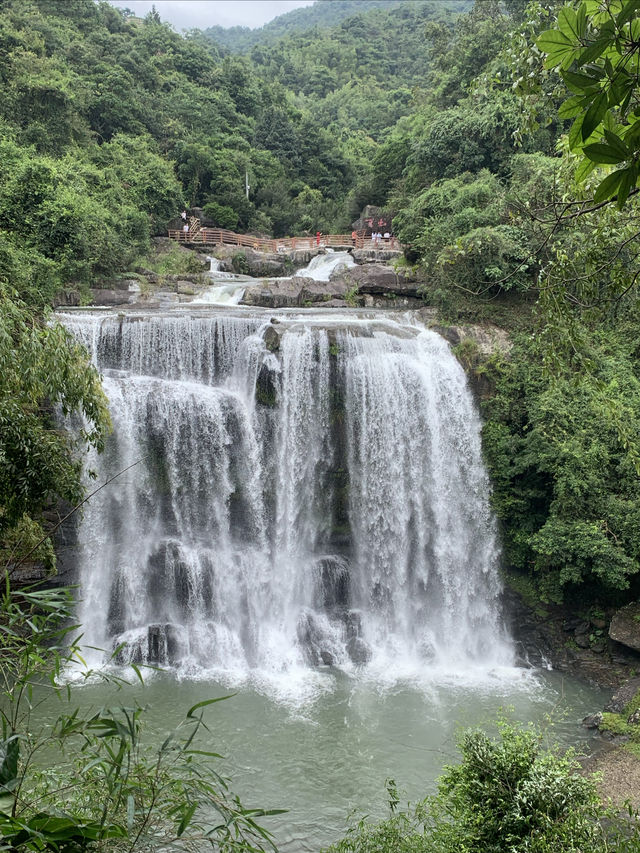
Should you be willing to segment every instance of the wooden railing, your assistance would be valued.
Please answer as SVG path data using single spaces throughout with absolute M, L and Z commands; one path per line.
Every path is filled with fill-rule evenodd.
M 400 245 L 394 236 L 386 240 L 382 239 L 376 244 L 362 232 L 357 232 L 355 238 L 348 234 L 327 235 L 270 239 L 244 234 L 238 234 L 225 229 L 201 228 L 195 231 L 190 228 L 186 230 L 168 230 L 168 236 L 176 241 L 186 243 L 198 243 L 208 245 L 218 245 L 222 244 L 249 248 L 264 252 L 285 252 L 300 249 L 311 249 L 319 247 L 342 248 L 366 248 L 381 249 L 388 248 L 399 249 Z

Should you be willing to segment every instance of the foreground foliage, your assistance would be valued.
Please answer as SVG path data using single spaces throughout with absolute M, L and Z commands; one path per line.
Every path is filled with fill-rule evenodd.
M 572 94 L 562 105 L 559 113 L 562 118 L 574 120 L 568 135 L 571 150 L 579 155 L 576 173 L 579 180 L 584 180 L 597 166 L 610 165 L 619 167 L 600 178 L 593 197 L 596 204 L 614 197 L 620 210 L 638 183 L 638 157 L 640 153 L 640 68 L 637 61 L 640 30 L 640 8 L 635 0 L 589 0 L 559 7 L 555 27 L 540 34 L 535 44 L 546 56 L 545 67 L 559 69 L 566 87 Z
M 35 589 L 12 590 L 8 582 L 0 603 L 0 718 L 3 724 L 0 745 L 0 833 L 3 848 L 16 851 L 151 850 L 169 846 L 190 849 L 261 851 L 275 848 L 268 833 L 256 821 L 258 817 L 279 812 L 245 808 L 211 763 L 221 757 L 206 745 L 211 736 L 204 719 L 204 709 L 220 699 L 204 700 L 188 710 L 181 727 L 156 748 L 145 742 L 143 731 L 144 710 L 139 707 L 82 712 L 72 701 L 73 692 L 58 683 L 71 665 L 79 672 L 83 662 L 70 620 L 73 602 L 70 590 L 46 591 Z M 49 708 L 57 698 L 63 710 L 51 725 L 38 722 L 38 709 L 45 701 Z
M 460 764 L 446 768 L 439 781 L 437 794 L 405 810 L 398 811 L 398 798 L 393 782 L 389 788 L 391 816 L 381 823 L 373 824 L 364 819 L 350 829 L 344 839 L 329 848 L 330 853 L 515 853 L 607 853 L 631 853 L 639 848 L 640 834 L 635 817 L 630 821 L 601 806 L 593 780 L 582 775 L 574 753 L 544 747 L 541 735 L 531 728 L 524 729 L 502 722 L 499 737 L 493 738 L 481 731 L 467 730 L 459 738 Z

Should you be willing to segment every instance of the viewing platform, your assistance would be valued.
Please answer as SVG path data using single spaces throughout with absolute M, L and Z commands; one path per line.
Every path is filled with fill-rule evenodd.
M 227 245 L 250 248 L 257 251 L 282 253 L 302 249 L 312 249 L 321 247 L 346 250 L 351 248 L 360 249 L 402 249 L 399 242 L 394 236 L 387 239 L 382 238 L 376 243 L 363 232 L 357 232 L 353 238 L 351 234 L 342 234 L 280 238 L 272 239 L 259 237 L 247 234 L 238 234 L 225 229 L 209 228 L 190 225 L 188 229 L 168 229 L 169 238 L 186 245 L 205 246 Z

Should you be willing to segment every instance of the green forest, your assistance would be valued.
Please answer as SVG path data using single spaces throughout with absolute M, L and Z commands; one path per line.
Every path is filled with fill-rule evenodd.
M 367 203 L 388 210 L 425 304 L 437 308 L 442 324 L 479 323 L 506 328 L 513 344 L 510 352 L 481 361 L 471 345 L 459 348 L 459 358 L 493 389 L 483 401 L 483 443 L 504 555 L 505 578 L 531 600 L 572 609 L 608 611 L 640 595 L 640 340 L 638 191 L 640 150 L 640 3 L 630 0 L 586 0 L 566 3 L 517 0 L 360 0 L 323 0 L 257 29 L 216 27 L 179 34 L 154 11 L 141 19 L 102 0 L 5 0 L 0 7 L 0 327 L 0 554 L 9 573 L 34 557 L 55 569 L 51 532 L 55 502 L 81 503 L 82 447 L 103 447 L 110 428 L 106 397 L 85 352 L 62 327 L 50 322 L 52 306 L 68 290 L 89 301 L 89 286 L 104 285 L 146 257 L 152 241 L 183 208 L 200 207 L 218 227 L 265 236 L 347 232 Z M 437 805 L 442 814 L 457 814 L 464 835 L 451 836 L 451 822 L 438 823 L 424 848 L 424 830 L 435 812 L 396 816 L 377 839 L 363 825 L 338 850 L 503 850 L 504 827 L 473 820 L 489 782 L 476 767 L 480 751 L 501 767 L 519 752 L 536 769 L 540 803 L 550 775 L 564 778 L 574 764 L 538 763 L 537 741 L 507 729 L 500 741 L 464 740 L 462 770 L 447 773 Z M 575 846 L 568 845 L 561 819 L 537 846 L 524 846 L 529 816 L 510 826 L 515 851 L 618 850 L 593 832 L 594 793 L 577 785 L 568 799 L 578 826 Z M 79 851 L 96 839 L 91 826 L 67 846 L 36 832 L 26 840 L 16 822 L 4 827 L 14 849 Z M 56 428 L 55 407 L 70 415 L 83 415 L 85 428 L 76 439 Z M 0 785 L 6 785 L 16 756 L 3 745 Z M 229 818 L 251 833 L 253 816 L 229 808 Z M 176 822 L 192 818 L 188 796 Z M 57 636 L 45 619 L 42 630 L 48 644 Z M 31 619 L 42 603 L 24 600 Z M 50 611 L 68 613 L 59 601 Z

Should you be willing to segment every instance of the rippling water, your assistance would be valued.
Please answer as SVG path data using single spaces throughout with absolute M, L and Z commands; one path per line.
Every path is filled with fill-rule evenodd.
M 277 696 L 242 687 L 230 700 L 213 705 L 206 717 L 212 733 L 204 748 L 222 753 L 226 759 L 217 768 L 232 777 L 233 787 L 247 806 L 287 808 L 288 813 L 262 821 L 273 833 L 282 853 L 314 853 L 343 835 L 351 812 L 381 817 L 386 816 L 385 779 L 394 778 L 406 798 L 414 802 L 432 791 L 444 764 L 456 762 L 456 733 L 467 726 L 495 727 L 495 720 L 501 709 L 511 708 L 514 720 L 542 722 L 549 713 L 555 721 L 549 735 L 568 745 L 580 743 L 587 751 L 593 741 L 579 723 L 586 713 L 603 705 L 603 693 L 553 672 L 513 672 L 513 678 L 472 685 L 401 685 L 385 690 L 371 681 L 353 679 L 329 669 L 319 672 L 315 688 Z M 88 705 L 128 705 L 135 699 L 150 708 L 146 717 L 149 737 L 158 742 L 183 719 L 187 709 L 197 702 L 233 692 L 213 682 L 176 681 L 168 675 L 154 675 L 145 686 L 114 691 L 100 684 L 79 688 L 74 695 Z M 52 713 L 59 713 L 58 703 L 51 705 Z

